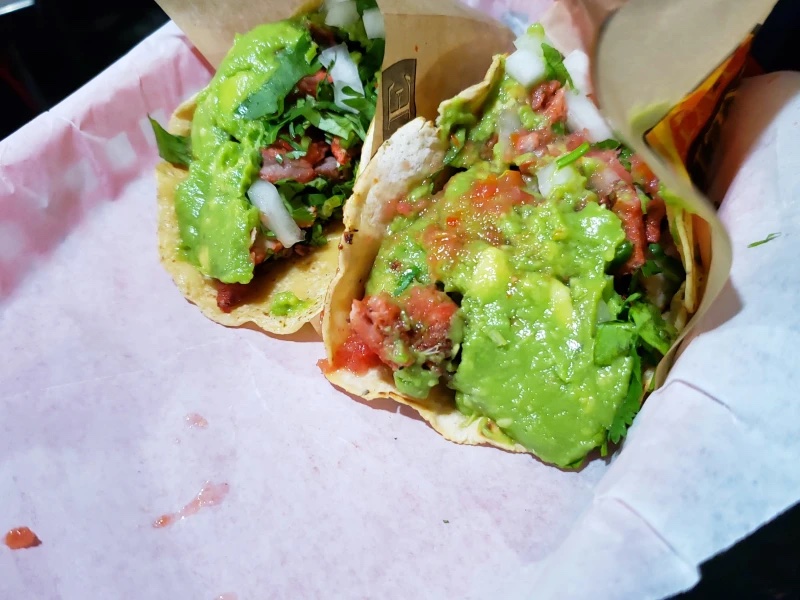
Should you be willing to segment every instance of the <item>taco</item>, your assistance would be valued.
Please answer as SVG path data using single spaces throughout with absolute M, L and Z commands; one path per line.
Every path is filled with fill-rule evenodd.
M 327 356 L 321 367 L 332 384 L 368 400 L 386 396 L 416 409 L 444 438 L 464 444 L 489 444 L 515 452 L 527 452 L 562 468 L 579 466 L 590 451 L 620 441 L 654 382 L 653 374 L 698 306 L 703 274 L 691 236 L 692 217 L 643 162 L 616 138 L 591 100 L 587 55 L 575 52 L 565 59 L 548 41 L 540 25 L 516 40 L 517 52 L 496 57 L 484 81 L 441 104 L 436 124 L 417 119 L 398 131 L 379 150 L 356 185 L 343 217 L 346 229 L 339 271 L 329 290 L 322 326 Z
M 374 0 L 334 2 L 291 19 L 260 25 L 237 38 L 207 87 L 175 111 L 166 130 L 151 119 L 163 162 L 157 166 L 159 213 L 158 230 L 161 261 L 184 296 L 212 320 L 231 326 L 252 323 L 271 333 L 292 334 L 320 313 L 328 285 L 336 270 L 337 244 L 342 232 L 342 207 L 370 155 L 372 125 L 378 93 L 377 81 L 384 54 L 383 20 Z

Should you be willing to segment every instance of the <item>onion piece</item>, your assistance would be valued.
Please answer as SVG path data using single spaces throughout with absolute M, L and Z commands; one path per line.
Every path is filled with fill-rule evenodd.
M 565 95 L 568 110 L 567 117 L 567 124 L 571 131 L 576 131 L 587 130 L 589 141 L 596 143 L 613 138 L 613 132 L 595 105 L 587 96 L 568 91 Z
M 590 70 L 589 57 L 582 50 L 575 50 L 563 59 L 563 64 L 569 73 L 574 85 L 573 88 L 581 94 L 588 95 L 592 93 L 590 74 Z
M 501 151 L 501 156 L 505 159 L 510 156 L 510 151 L 512 146 L 511 141 L 511 135 L 515 132 L 519 131 L 523 129 L 522 123 L 519 116 L 519 111 L 514 107 L 510 107 L 501 113 L 498 119 L 498 138 L 497 143 Z
M 357 113 L 356 109 L 347 105 L 344 101 L 353 97 L 344 92 L 346 87 L 352 88 L 357 95 L 364 96 L 364 88 L 359 76 L 357 67 L 351 58 L 349 52 L 344 44 L 340 44 L 326 49 L 319 56 L 320 63 L 325 67 L 333 80 L 334 92 L 334 103 L 342 109 L 350 112 Z
M 325 20 L 325 25 L 336 27 L 345 27 L 351 25 L 359 20 L 359 15 L 355 0 L 347 0 L 328 5 L 328 11 Z
M 537 181 L 540 193 L 547 198 L 550 199 L 556 190 L 564 188 L 575 188 L 580 187 L 582 177 L 573 165 L 569 165 L 559 168 L 554 161 L 536 172 Z
M 258 179 L 249 188 L 247 194 L 252 204 L 259 209 L 261 222 L 274 233 L 279 242 L 285 247 L 289 248 L 305 239 L 303 232 L 298 226 L 285 206 L 278 190 L 272 183 Z
M 546 71 L 546 65 L 540 49 L 539 54 L 526 48 L 517 50 L 506 59 L 506 72 L 514 79 L 528 89 L 535 84 L 540 82 L 544 79 Z
M 385 26 L 383 16 L 379 8 L 372 8 L 364 11 L 362 16 L 363 22 L 368 39 L 385 38 Z
M 546 36 L 534 33 L 526 33 L 515 39 L 514 44 L 517 49 L 525 49 L 540 54 L 542 53 L 541 45 L 545 43 L 553 47 L 553 44 Z

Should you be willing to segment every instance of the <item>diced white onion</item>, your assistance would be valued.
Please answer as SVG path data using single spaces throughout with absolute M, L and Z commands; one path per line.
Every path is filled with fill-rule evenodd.
M 353 97 L 344 93 L 346 87 L 352 88 L 357 95 L 364 96 L 364 89 L 357 70 L 344 43 L 324 50 L 319 57 L 320 62 L 327 70 L 333 80 L 334 92 L 334 103 L 345 111 L 357 113 L 357 110 L 345 104 L 344 100 Z
M 550 197 L 554 187 L 552 180 L 558 165 L 554 161 L 536 172 L 537 181 L 540 193 L 546 198 Z
M 259 209 L 262 223 L 273 232 L 278 240 L 284 247 L 289 248 L 305 239 L 303 233 L 298 226 L 287 209 L 277 189 L 272 183 L 259 179 L 250 186 L 247 194 L 253 205 Z
M 328 5 L 328 11 L 325 20 L 325 24 L 334 27 L 345 27 L 351 25 L 360 19 L 355 0 L 347 0 Z
M 514 42 L 515 47 L 518 49 L 525 49 L 540 54 L 542 53 L 541 45 L 544 43 L 553 46 L 552 42 L 544 35 L 537 35 L 529 33 L 522 34 Z
M 556 162 L 553 162 L 536 172 L 537 181 L 541 194 L 549 199 L 558 188 L 573 188 L 580 180 L 581 176 L 574 166 L 569 165 L 559 168 Z
M 587 95 L 592 94 L 590 75 L 589 57 L 582 50 L 575 50 L 564 58 L 563 63 L 572 78 L 575 90 L 582 94 Z
M 368 39 L 385 38 L 385 26 L 383 16 L 379 8 L 366 9 L 362 16 L 365 29 Z
M 506 72 L 514 79 L 527 88 L 543 80 L 546 72 L 546 65 L 541 53 L 537 54 L 529 49 L 518 49 L 506 59 Z
M 511 147 L 511 135 L 515 132 L 519 131 L 523 128 L 518 111 L 515 106 L 510 108 L 502 112 L 498 120 L 498 138 L 497 142 L 504 158 L 509 156 Z
M 567 106 L 567 123 L 570 130 L 574 131 L 587 130 L 589 141 L 595 143 L 603 141 L 613 137 L 613 132 L 595 105 L 587 96 L 569 91 L 565 95 Z

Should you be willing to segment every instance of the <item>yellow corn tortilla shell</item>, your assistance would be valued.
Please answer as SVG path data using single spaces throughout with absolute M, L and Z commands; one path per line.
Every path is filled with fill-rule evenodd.
M 329 289 L 322 324 L 322 333 L 329 365 L 333 365 L 336 352 L 349 337 L 349 316 L 353 300 L 363 298 L 366 283 L 391 219 L 385 208 L 392 200 L 404 196 L 442 168 L 446 149 L 433 123 L 418 118 L 399 129 L 378 151 L 354 187 L 354 192 L 344 210 L 345 237 L 339 257 L 339 269 Z M 449 441 L 470 445 L 491 445 L 511 452 L 532 453 L 504 434 L 496 424 L 486 417 L 469 417 L 458 411 L 454 401 L 454 392 L 442 384 L 434 388 L 425 400 L 404 396 L 395 386 L 391 369 L 385 366 L 373 367 L 364 374 L 356 374 L 346 369 L 325 369 L 325 376 L 334 385 L 349 393 L 369 401 L 381 398 L 389 398 L 414 409 L 439 433 Z M 678 209 L 669 207 L 669 218 L 678 225 L 675 231 L 681 255 L 687 265 L 687 280 L 671 302 L 678 315 L 673 323 L 681 328 L 686 322 L 686 291 L 698 289 L 694 279 L 699 273 L 691 240 L 691 216 Z M 496 57 L 483 82 L 475 85 L 440 106 L 440 113 L 448 106 L 458 102 L 474 112 L 479 111 L 496 82 L 503 74 L 501 57 Z
M 179 252 L 180 236 L 175 207 L 175 191 L 178 184 L 188 176 L 188 170 L 163 161 L 156 168 L 158 208 L 158 233 L 160 260 L 185 298 L 197 306 L 206 317 L 220 324 L 233 327 L 252 324 L 269 333 L 284 335 L 295 333 L 310 322 L 319 333 L 319 316 L 322 310 L 327 289 L 337 269 L 338 246 L 343 229 L 342 223 L 330 223 L 326 232 L 328 243 L 303 257 L 297 255 L 262 265 L 256 272 L 247 301 L 227 313 L 217 307 L 217 289 L 213 281 L 205 276 L 193 265 L 182 260 Z M 170 133 L 177 135 L 189 135 L 196 104 L 193 97 L 177 108 L 171 118 L 167 128 Z M 301 300 L 308 302 L 308 306 L 285 316 L 271 315 L 270 308 L 276 296 L 283 292 L 292 292 Z M 374 121 L 364 144 L 361 167 L 362 173 L 369 156 L 374 128 Z

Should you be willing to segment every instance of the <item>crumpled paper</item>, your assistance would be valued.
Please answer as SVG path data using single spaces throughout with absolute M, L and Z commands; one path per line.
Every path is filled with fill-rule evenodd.
M 698 564 L 798 500 L 800 483 L 792 466 L 798 407 L 792 400 L 798 319 L 792 299 L 800 284 L 789 247 L 799 228 L 790 203 L 798 194 L 800 83 L 795 76 L 765 76 L 745 84 L 730 121 L 740 127 L 727 145 L 715 194 L 727 195 L 721 213 L 736 245 L 732 282 L 679 358 L 666 387 L 648 399 L 621 451 L 608 461 L 595 460 L 578 472 L 564 472 L 524 456 L 448 443 L 417 418 L 390 402 L 366 405 L 329 387 L 314 364 L 325 353 L 311 330 L 289 340 L 217 326 L 184 301 L 157 260 L 154 166 L 158 157 L 145 115 L 164 121 L 173 108 L 209 80 L 210 70 L 171 23 L 59 106 L 0 143 L 0 507 L 0 531 L 28 525 L 43 545 L 19 552 L 0 547 L 0 598 L 240 598 L 328 597 L 447 598 L 649 598 L 677 592 L 696 583 Z M 153 527 L 158 518 L 190 504 L 205 484 L 228 484 L 228 496 L 165 528 Z M 525 23 L 526 2 L 479 2 L 498 17 Z M 779 230 L 783 235 L 754 249 L 746 245 Z M 198 414 L 209 426 L 193 426 Z

